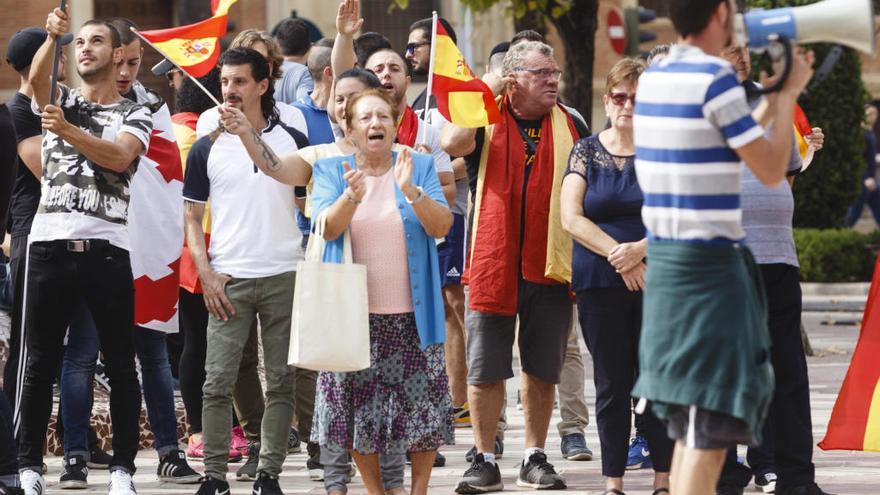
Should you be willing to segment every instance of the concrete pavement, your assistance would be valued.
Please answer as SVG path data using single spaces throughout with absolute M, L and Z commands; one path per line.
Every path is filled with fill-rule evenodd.
M 809 358 L 815 442 L 819 441 L 824 434 L 833 404 L 849 363 L 859 330 L 858 326 L 839 322 L 859 320 L 860 315 L 841 313 L 806 313 L 803 319 L 817 356 Z M 880 453 L 848 452 L 825 452 L 816 448 L 814 456 L 819 484 L 828 492 L 843 495 L 880 495 Z M 569 485 L 568 493 L 585 494 L 601 494 L 604 488 L 599 459 L 599 445 L 595 426 L 591 424 L 586 431 L 587 442 L 597 456 L 593 461 L 562 461 L 559 450 L 559 436 L 552 425 L 547 447 L 550 459 L 566 477 Z M 515 407 L 517 378 L 508 383 L 508 410 L 509 428 L 506 435 L 505 455 L 500 463 L 507 491 L 530 493 L 515 486 L 517 466 L 523 450 L 523 416 Z M 471 430 L 459 429 L 456 437 L 457 445 L 442 448 L 448 460 L 447 466 L 433 471 L 430 494 L 450 494 L 467 465 L 463 456 L 472 443 Z M 137 461 L 139 470 L 135 478 L 139 495 L 150 495 L 195 493 L 197 486 L 175 485 L 157 482 L 155 475 L 157 460 L 154 452 L 141 451 Z M 310 481 L 305 468 L 306 454 L 289 455 L 281 481 L 285 494 L 323 494 L 322 484 Z M 626 492 L 631 495 L 647 495 L 651 493 L 651 472 L 637 471 L 626 474 Z M 61 469 L 60 458 L 51 457 L 47 459 L 48 468 L 49 493 L 77 493 L 58 489 L 57 484 Z M 89 477 L 91 488 L 79 493 L 106 493 L 107 472 L 92 470 Z M 587 373 L 587 400 L 592 413 L 595 398 L 589 355 L 582 345 Z M 234 482 L 234 476 L 229 475 L 233 495 L 250 494 L 251 484 Z M 355 495 L 367 493 L 356 477 L 349 493 Z M 755 493 L 751 485 L 745 493 Z M 554 423 L 560 419 L 554 411 Z M 194 462 L 194 467 L 200 470 L 202 466 Z M 231 472 L 238 468 L 232 465 Z

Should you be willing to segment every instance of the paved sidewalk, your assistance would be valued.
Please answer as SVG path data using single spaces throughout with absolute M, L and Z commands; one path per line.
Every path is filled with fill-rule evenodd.
M 803 318 L 817 356 L 809 358 L 815 440 L 819 441 L 824 434 L 833 404 L 849 363 L 859 330 L 854 325 L 822 324 L 828 317 L 817 313 L 809 313 Z M 841 495 L 880 495 L 880 453 L 846 452 L 825 452 L 815 448 L 817 480 L 826 491 Z M 604 488 L 599 461 L 575 462 L 561 460 L 559 452 L 559 436 L 552 425 L 547 447 L 551 460 L 566 477 L 569 485 L 568 493 L 585 494 L 601 494 Z M 517 382 L 515 378 L 508 385 L 508 407 L 509 428 L 506 435 L 505 456 L 500 462 L 503 478 L 508 491 L 532 493 L 515 487 L 518 462 L 523 450 L 523 415 L 514 407 Z M 447 466 L 433 472 L 430 494 L 450 494 L 466 467 L 464 452 L 471 447 L 472 437 L 469 429 L 458 429 L 456 446 L 442 448 L 448 460 Z M 138 457 L 138 472 L 135 478 L 139 495 L 180 494 L 195 493 L 197 487 L 157 483 L 155 476 L 157 461 L 155 453 L 143 451 Z M 289 455 L 282 478 L 282 487 L 286 494 L 323 494 L 322 484 L 309 481 L 305 466 L 306 454 Z M 91 489 L 77 492 L 60 490 L 57 485 L 61 467 L 60 458 L 47 458 L 48 468 L 49 493 L 106 493 L 107 471 L 92 471 L 90 475 Z M 637 471 L 626 474 L 626 492 L 631 495 L 647 495 L 651 493 L 651 472 Z M 588 375 L 586 395 L 592 413 L 595 397 L 588 354 L 583 348 Z M 591 424 L 586 433 L 588 444 L 598 457 L 599 445 L 595 426 Z M 229 475 L 233 494 L 250 494 L 251 484 L 234 482 L 234 475 Z M 355 495 L 366 494 L 357 477 L 349 493 Z M 848 315 L 850 321 L 858 319 L 860 315 Z M 757 493 L 750 486 L 745 493 Z M 555 410 L 554 425 L 559 418 Z M 231 472 L 238 468 L 232 465 Z

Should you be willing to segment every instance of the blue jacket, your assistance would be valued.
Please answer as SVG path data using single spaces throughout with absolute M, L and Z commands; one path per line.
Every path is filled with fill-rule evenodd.
M 403 223 L 410 271 L 410 289 L 420 341 L 422 347 L 445 342 L 445 313 L 441 290 L 439 266 L 435 240 L 427 235 L 411 206 L 395 183 L 396 199 Z M 315 218 L 334 203 L 343 193 L 348 185 L 343 178 L 344 170 L 341 162 L 346 161 L 355 166 L 354 155 L 322 159 L 315 163 L 313 169 L 312 211 Z M 413 152 L 413 185 L 422 187 L 425 194 L 435 201 L 447 206 L 433 163 L 433 158 L 429 155 Z M 326 244 L 323 258 L 325 262 L 341 263 L 343 251 L 343 236 Z M 392 157 L 396 161 L 396 152 Z
M 292 104 L 292 106 L 300 110 L 305 118 L 308 130 L 309 143 L 313 145 L 317 144 L 334 143 L 335 139 L 326 108 L 319 108 L 313 102 L 309 93 Z

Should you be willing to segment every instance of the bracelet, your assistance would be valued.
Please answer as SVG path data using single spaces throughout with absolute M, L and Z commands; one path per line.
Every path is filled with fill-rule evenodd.
M 353 204 L 357 205 L 361 204 L 361 200 L 355 200 L 348 192 L 344 192 L 345 198 L 346 196 L 346 201 L 347 201 Z
M 424 199 L 426 195 L 424 193 L 424 189 L 420 186 L 416 187 L 416 188 L 418 192 L 418 196 L 415 199 L 411 200 L 405 196 L 406 201 L 411 205 L 412 205 Z

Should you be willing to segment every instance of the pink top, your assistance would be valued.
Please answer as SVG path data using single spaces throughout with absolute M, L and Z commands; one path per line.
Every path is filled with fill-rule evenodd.
M 354 262 L 367 266 L 367 275 L 369 312 L 375 314 L 393 314 L 413 312 L 404 228 L 400 213 L 396 204 L 395 179 L 393 168 L 381 176 L 367 176 L 365 180 L 366 192 L 351 221 L 352 254 Z

